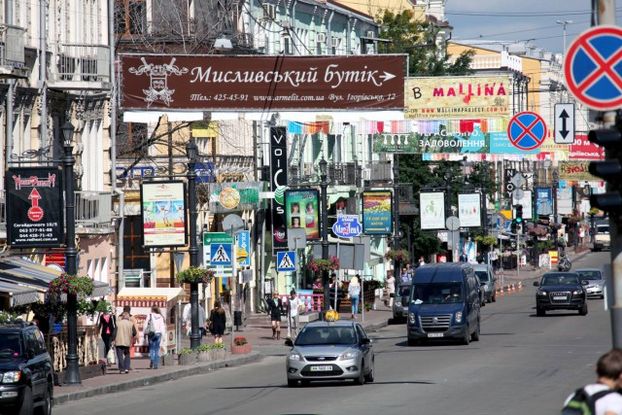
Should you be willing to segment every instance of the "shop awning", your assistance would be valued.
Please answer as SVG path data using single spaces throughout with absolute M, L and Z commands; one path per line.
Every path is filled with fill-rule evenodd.
M 26 286 L 22 286 L 17 284 L 3 281 L 0 281 L 0 296 L 6 296 L 9 300 L 9 306 L 11 307 L 33 303 L 35 303 L 41 300 L 43 296 L 41 292 L 35 289 Z
M 117 301 L 124 299 L 141 299 L 148 300 L 156 298 L 164 298 L 165 296 L 167 302 L 171 301 L 183 295 L 184 291 L 181 287 L 165 288 L 153 288 L 125 287 L 121 289 L 117 295 Z

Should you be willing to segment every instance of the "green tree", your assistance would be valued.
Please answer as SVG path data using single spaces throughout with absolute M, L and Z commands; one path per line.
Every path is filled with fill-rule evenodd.
M 490 163 L 484 161 L 484 162 L 473 163 L 472 170 L 468 177 L 468 182 L 476 188 L 482 189 L 490 202 L 494 202 L 497 189 L 497 184 L 495 180 L 494 172 L 492 171 Z
M 446 53 L 446 45 L 438 45 L 439 27 L 427 21 L 417 21 L 412 10 L 405 10 L 400 13 L 394 13 L 386 9 L 376 20 L 380 25 L 380 37 L 390 42 L 379 44 L 379 53 L 406 53 L 409 57 L 409 76 L 418 76 L 462 75 L 472 73 L 469 68 L 474 51 L 466 51 L 459 55 L 452 64 L 450 60 L 451 56 Z

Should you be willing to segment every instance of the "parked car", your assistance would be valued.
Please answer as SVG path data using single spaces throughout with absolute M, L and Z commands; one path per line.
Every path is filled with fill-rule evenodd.
M 583 281 L 587 281 L 587 283 L 584 287 L 586 291 L 588 298 L 593 297 L 600 298 L 604 298 L 605 282 L 604 275 L 600 269 L 577 269 L 575 272 L 579 274 L 579 278 L 583 284 Z
M 11 324 L 0 325 L 0 413 L 20 415 L 32 415 L 34 408 L 40 408 L 42 414 L 49 415 L 52 411 L 53 387 L 53 365 L 42 334 L 36 326 L 19 321 Z
M 464 263 L 454 264 L 447 263 L 431 265 L 418 269 L 414 276 L 407 326 L 408 345 L 415 345 L 421 341 L 433 339 L 458 339 L 464 344 L 468 344 L 471 340 L 478 341 L 480 337 L 480 284 L 471 265 Z
M 410 298 L 412 283 L 409 282 L 400 284 L 398 288 L 393 306 L 393 321 L 406 321 L 408 314 L 408 310 Z
M 550 272 L 544 274 L 539 282 L 535 280 L 534 286 L 539 287 L 536 293 L 536 308 L 538 316 L 544 316 L 546 311 L 563 309 L 578 310 L 580 315 L 587 315 L 588 311 L 587 303 L 586 299 L 587 295 L 578 273 L 574 272 Z
M 352 379 L 359 385 L 374 381 L 374 355 L 371 340 L 358 322 L 338 320 L 332 321 L 311 322 L 302 329 L 294 341 L 288 338 L 284 344 L 293 347 L 286 358 L 286 366 L 287 382 L 289 387 L 297 386 L 301 381 L 304 385 L 311 381 L 326 380 L 345 380 Z
M 610 241 L 609 224 L 603 224 L 605 223 L 596 225 L 595 235 L 594 236 L 593 251 L 599 251 L 605 249 L 610 249 Z
M 480 284 L 483 294 L 484 300 L 489 303 L 492 302 L 496 302 L 496 278 L 493 270 L 491 266 L 487 264 L 474 264 L 473 266 L 476 276 L 480 279 Z

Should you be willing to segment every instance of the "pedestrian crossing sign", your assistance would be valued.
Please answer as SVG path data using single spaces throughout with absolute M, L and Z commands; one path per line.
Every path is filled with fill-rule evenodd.
M 296 271 L 296 253 L 293 251 L 281 251 L 277 253 L 277 272 L 291 272 Z
M 210 266 L 232 266 L 232 243 L 217 243 L 210 245 Z

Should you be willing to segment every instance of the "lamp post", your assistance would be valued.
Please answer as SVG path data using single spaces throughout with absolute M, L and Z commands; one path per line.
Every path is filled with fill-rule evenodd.
M 399 206 L 399 156 L 396 152 L 393 156 L 393 179 L 394 201 L 393 207 L 394 227 L 392 246 L 392 249 L 397 251 L 400 246 L 400 229 Z M 401 278 L 401 264 L 396 254 L 393 264 L 393 271 L 395 282 L 395 292 L 397 292 L 398 285 Z
M 554 245 L 557 250 L 558 248 L 557 226 L 558 206 L 557 199 L 557 195 L 559 183 L 558 178 L 559 180 L 559 175 L 557 169 L 554 169 L 552 174 L 553 180 L 553 216 L 554 234 L 552 235 L 554 239 Z
M 321 215 L 322 259 L 327 260 L 329 256 L 328 227 L 327 197 L 327 189 L 328 185 L 327 176 L 327 161 L 323 158 L 319 161 L 320 175 L 321 201 Z M 324 297 L 323 302 L 325 311 L 329 310 L 330 304 L 329 294 L 330 288 L 328 269 L 324 269 L 322 272 L 322 279 L 324 290 Z
M 198 257 L 197 234 L 196 226 L 197 220 L 196 183 L 196 164 L 198 156 L 198 147 L 192 138 L 186 145 L 186 154 L 188 158 L 188 170 L 187 174 L 188 186 L 189 222 L 189 246 L 190 266 L 194 267 L 198 266 Z M 198 282 L 191 282 L 190 302 L 191 306 L 191 325 L 190 344 L 192 349 L 196 349 L 201 344 L 201 338 L 199 330 L 199 315 Z
M 75 243 L 75 214 L 74 191 L 74 174 L 73 170 L 75 162 L 72 143 L 73 138 L 74 128 L 71 122 L 67 121 L 62 127 L 63 139 L 64 156 L 62 160 L 65 186 L 66 243 L 65 252 L 66 262 L 65 266 L 67 274 L 76 276 L 77 272 L 77 251 Z M 67 363 L 66 374 L 64 380 L 65 384 L 73 385 L 81 383 L 77 350 L 77 295 L 68 293 L 67 296 L 67 314 L 68 348 L 66 358 Z

